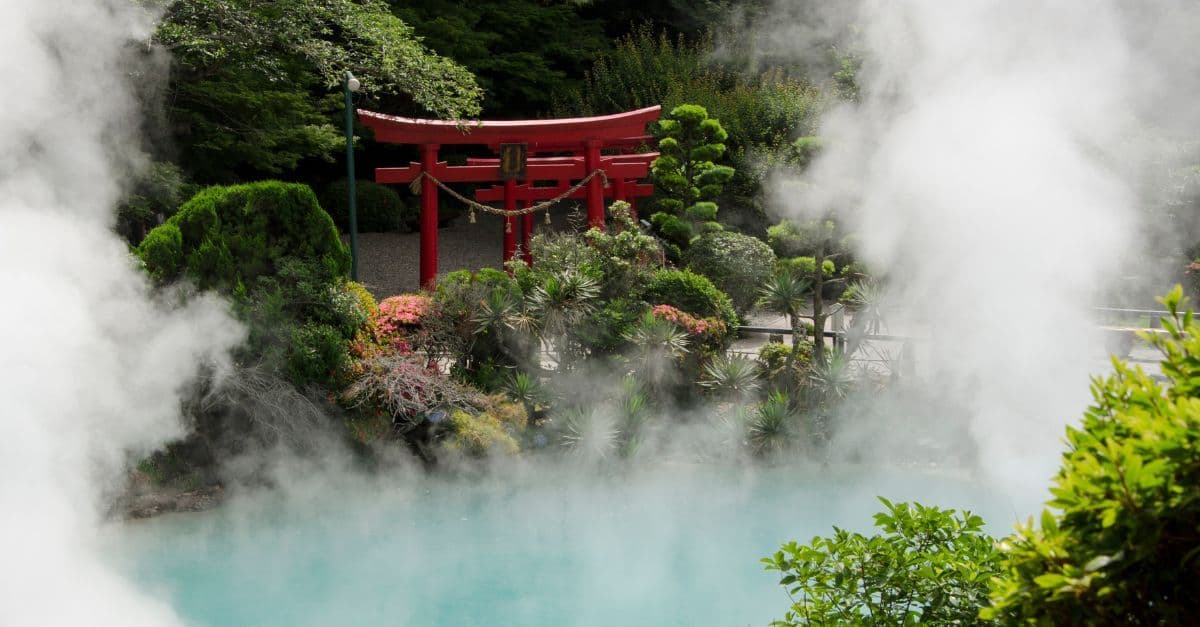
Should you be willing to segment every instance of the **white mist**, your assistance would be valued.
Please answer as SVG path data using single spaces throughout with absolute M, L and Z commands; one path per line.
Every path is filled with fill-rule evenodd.
M 129 461 L 182 434 L 178 395 L 199 364 L 219 359 L 241 334 L 219 304 L 205 299 L 171 310 L 151 301 L 146 283 L 123 244 L 109 231 L 114 204 L 138 154 L 133 148 L 137 128 L 130 61 L 137 42 L 146 40 L 152 19 L 127 1 L 9 0 L 0 5 L 0 82 L 8 87 L 0 107 L 0 401 L 0 593 L 0 623 L 11 625 L 169 625 L 178 621 L 169 606 L 148 597 L 108 569 L 98 557 L 102 491 L 120 484 Z
M 833 108 L 819 129 L 828 147 L 799 186 L 787 180 L 777 188 L 781 212 L 796 217 L 832 210 L 862 235 L 862 257 L 889 276 L 893 305 L 918 324 L 893 330 L 935 338 L 921 352 L 928 390 L 957 399 L 975 448 L 978 469 L 1010 493 L 1019 511 L 1030 512 L 1043 498 L 1062 449 L 1063 425 L 1077 419 L 1088 401 L 1088 375 L 1107 370 L 1090 311 L 1100 288 L 1133 246 L 1137 187 L 1131 139 L 1142 129 L 1153 89 L 1176 111 L 1180 95 L 1163 76 L 1173 61 L 1140 48 L 1151 22 L 1165 23 L 1167 2 L 1144 12 L 1117 0 L 1053 2 L 978 0 L 967 2 L 867 0 L 819 7 L 820 20 L 855 33 L 865 58 L 859 77 L 862 102 Z M 764 25 L 761 40 L 778 56 L 781 38 L 776 27 Z M 798 41 L 793 50 L 804 55 L 812 46 Z M 1181 12 L 1195 24 L 1196 9 Z M 1186 28 L 1161 32 L 1178 37 Z M 902 425 L 905 415 L 886 418 Z

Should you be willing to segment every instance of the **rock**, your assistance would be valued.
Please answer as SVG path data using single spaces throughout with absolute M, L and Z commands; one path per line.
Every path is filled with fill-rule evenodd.
M 155 492 L 140 494 L 130 497 L 125 508 L 125 518 L 142 519 L 167 513 L 182 512 L 199 512 L 213 509 L 222 503 L 225 495 L 223 487 L 219 484 L 183 492 Z

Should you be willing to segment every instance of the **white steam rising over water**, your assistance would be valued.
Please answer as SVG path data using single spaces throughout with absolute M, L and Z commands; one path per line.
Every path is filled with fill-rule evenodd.
M 169 606 L 147 597 L 105 567 L 97 557 L 97 532 L 102 516 L 99 492 L 117 484 L 131 455 L 143 455 L 183 431 L 177 396 L 200 363 L 220 358 L 241 334 L 218 303 L 205 300 L 171 311 L 150 301 L 145 283 L 122 242 L 109 232 L 113 206 L 136 155 L 133 139 L 137 130 L 130 42 L 144 41 L 153 21 L 126 0 L 8 0 L 0 5 L 0 83 L 9 87 L 0 106 L 0 408 L 0 588 L 0 623 L 16 625 L 167 625 L 178 622 Z
M 801 185 L 782 181 L 777 190 L 782 212 L 796 217 L 831 210 L 862 234 L 862 256 L 892 278 L 892 305 L 929 327 L 904 329 L 937 337 L 923 357 L 931 386 L 968 406 L 968 429 L 978 449 L 978 466 L 1029 506 L 1044 498 L 1046 482 L 1057 464 L 1064 424 L 1080 415 L 1087 401 L 1088 373 L 1105 370 L 1089 314 L 1103 277 L 1110 276 L 1132 244 L 1135 203 L 1131 138 L 1154 105 L 1177 112 L 1186 80 L 1170 84 L 1173 59 L 1160 53 L 1179 49 L 1182 41 L 1145 48 L 1145 39 L 1182 37 L 1179 16 L 1196 23 L 1197 11 L 1177 4 L 1082 0 L 1055 2 L 976 0 L 968 2 L 866 0 L 852 3 L 780 3 L 776 17 L 792 12 L 856 34 L 865 59 L 859 77 L 861 103 L 837 107 L 820 124 L 827 148 Z M 783 55 L 789 27 L 764 25 L 759 38 L 774 56 Z M 796 42 L 794 53 L 811 53 L 811 42 Z

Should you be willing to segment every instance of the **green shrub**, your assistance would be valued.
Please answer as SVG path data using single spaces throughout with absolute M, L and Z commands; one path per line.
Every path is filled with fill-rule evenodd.
M 510 455 L 518 453 L 520 449 L 516 436 L 524 429 L 527 418 L 521 405 L 516 403 L 495 401 L 492 406 L 477 414 L 472 414 L 462 410 L 452 411 L 450 417 L 451 432 L 445 443 L 448 448 L 473 456 L 480 457 L 498 453 Z
M 248 340 L 241 350 L 241 359 L 263 364 L 282 373 L 293 383 L 302 387 L 312 384 L 325 385 L 335 389 L 340 386 L 349 355 L 349 342 L 367 326 L 370 318 L 361 288 L 355 289 L 352 283 L 327 280 L 321 267 L 313 261 L 285 258 L 280 260 L 278 274 L 258 277 L 243 293 L 235 295 L 234 302 L 240 318 L 248 324 Z
M 415 231 L 419 229 L 419 211 L 413 201 L 406 202 L 390 187 L 367 180 L 357 180 L 356 185 L 356 202 L 357 225 L 359 232 L 368 232 Z M 349 231 L 349 215 L 347 181 L 341 180 L 328 185 L 321 196 L 321 205 L 330 214 L 338 228 L 345 232 Z
M 662 212 L 657 212 L 651 215 L 651 223 L 656 233 L 669 243 L 681 248 L 686 248 L 693 236 L 693 230 L 691 224 L 670 213 Z
M 138 249 L 139 255 L 152 277 L 159 281 L 164 281 L 179 274 L 183 270 L 184 259 L 182 243 L 182 235 L 177 225 L 168 223 L 150 231 L 140 244 Z
M 654 274 L 643 296 L 644 301 L 653 304 L 666 304 L 700 317 L 716 317 L 731 328 L 738 325 L 738 317 L 728 296 L 722 292 L 705 276 L 685 270 L 660 270 Z
M 734 232 L 722 231 L 706 233 L 695 240 L 684 254 L 684 262 L 689 270 L 704 275 L 729 296 L 737 312 L 743 315 L 750 311 L 758 299 L 760 287 L 774 270 L 775 256 L 766 244 L 754 237 Z
M 349 363 L 346 339 L 331 325 L 310 322 L 294 327 L 286 360 L 286 370 L 289 380 L 301 387 L 310 384 L 320 384 L 327 385 L 341 377 Z
M 789 344 L 781 342 L 767 342 L 759 349 L 758 358 L 762 368 L 761 373 L 773 382 L 781 384 L 788 356 L 791 354 L 793 347 Z M 812 350 L 812 345 L 811 341 L 800 342 L 798 351 L 789 383 L 798 383 L 811 366 Z M 811 334 L 812 324 L 807 323 L 806 330 Z
M 373 316 L 378 313 L 378 304 L 374 296 L 365 286 L 360 283 L 352 281 L 348 281 L 345 285 L 345 289 L 354 296 L 361 311 L 368 316 Z
M 779 269 L 790 273 L 794 275 L 812 281 L 815 274 L 816 266 L 815 258 L 810 256 L 803 256 L 778 260 L 778 265 Z M 836 268 L 834 262 L 829 259 L 825 259 L 822 264 L 823 271 L 826 278 L 831 278 L 836 276 Z
M 618 352 L 626 343 L 626 338 L 644 314 L 644 305 L 622 298 L 617 298 L 606 302 L 603 306 L 588 314 L 585 323 L 581 325 L 580 339 L 593 354 L 612 354 Z
M 767 229 L 767 242 L 779 258 L 788 258 L 802 256 L 812 256 L 817 249 L 822 232 L 819 223 L 815 222 L 800 224 L 790 220 L 785 220 Z M 831 228 L 831 224 L 827 224 L 826 228 Z
M 315 261 L 323 276 L 331 279 L 344 276 L 349 269 L 350 258 L 329 216 L 320 207 L 312 190 L 305 185 L 267 181 L 235 186 L 214 186 L 201 191 L 184 204 L 166 223 L 152 230 L 137 252 L 152 276 L 163 282 L 177 278 L 182 271 L 202 288 L 215 288 L 236 293 L 255 278 L 274 274 L 281 259 L 288 256 Z M 180 232 L 180 256 L 174 255 L 172 228 Z
M 1165 386 L 1141 369 L 1116 361 L 1114 375 L 1092 380 L 1093 401 L 1079 427 L 1067 427 L 1068 448 L 1051 490 L 1050 510 L 1044 511 L 1037 529 L 1031 520 L 1002 543 L 1005 571 L 992 585 L 992 606 L 984 614 L 1012 624 L 1192 625 L 1200 614 L 1196 580 L 1200 573 L 1200 328 L 1191 311 L 1181 312 L 1182 289 L 1178 287 L 1162 300 L 1170 314 L 1162 321 L 1166 334 L 1146 337 L 1164 354 L 1160 369 L 1166 379 Z
M 982 519 L 970 513 L 882 500 L 887 510 L 875 515 L 875 525 L 883 532 L 869 537 L 834 527 L 833 537 L 816 537 L 808 546 L 790 542 L 772 556 L 762 560 L 768 570 L 778 571 L 792 603 L 783 620 L 771 624 L 780 627 L 807 625 L 968 625 L 987 624 L 978 618 L 979 608 L 986 603 L 989 580 L 1000 571 L 1000 556 L 991 537 L 984 532 Z

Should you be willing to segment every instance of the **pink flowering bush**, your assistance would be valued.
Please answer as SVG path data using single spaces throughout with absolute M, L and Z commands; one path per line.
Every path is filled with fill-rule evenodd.
M 657 318 L 674 323 L 692 335 L 706 339 L 720 339 L 725 335 L 727 328 L 723 322 L 715 318 L 698 318 L 670 305 L 661 304 L 652 307 L 652 315 Z
M 420 325 L 430 306 L 430 300 L 427 296 L 415 294 L 405 294 L 387 298 L 379 303 L 378 310 L 372 320 L 375 338 L 381 345 L 393 348 L 402 353 L 411 352 L 411 346 L 407 339 Z

